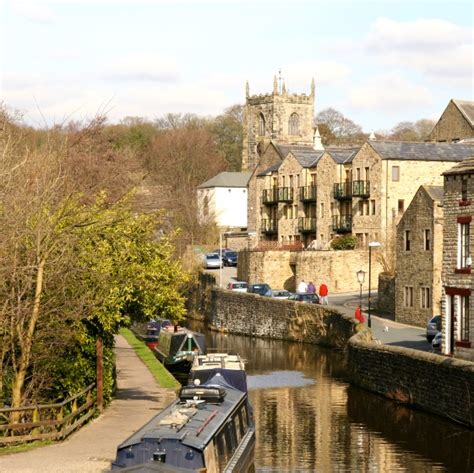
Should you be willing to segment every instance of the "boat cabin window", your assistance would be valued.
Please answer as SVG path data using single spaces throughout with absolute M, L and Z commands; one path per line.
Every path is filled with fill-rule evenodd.
M 243 430 L 244 433 L 247 432 L 248 428 L 248 417 L 247 406 L 244 404 L 239 412 L 239 418 L 240 416 L 241 423 Z

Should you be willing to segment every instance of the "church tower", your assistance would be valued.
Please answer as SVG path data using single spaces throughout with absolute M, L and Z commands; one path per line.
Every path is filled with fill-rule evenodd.
M 315 93 L 315 83 L 312 79 L 310 95 L 289 93 L 283 80 L 274 76 L 273 92 L 268 94 L 250 95 L 248 81 L 246 85 L 246 101 L 243 116 L 244 130 L 242 160 L 242 171 L 252 171 L 257 165 L 259 156 L 271 140 L 278 144 L 299 145 L 313 145 L 313 129 Z

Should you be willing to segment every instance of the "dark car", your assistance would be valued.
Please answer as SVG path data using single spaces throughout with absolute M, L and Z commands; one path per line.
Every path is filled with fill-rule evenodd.
M 307 293 L 295 293 L 297 294 L 293 294 L 287 299 L 289 300 L 297 302 L 307 303 L 320 304 L 320 302 L 319 298 L 317 294 Z
M 237 266 L 238 256 L 237 252 L 233 251 L 227 251 L 223 253 L 222 259 L 224 267 L 225 266 Z
M 231 252 L 235 252 L 235 250 L 228 248 L 218 248 L 214 250 L 211 252 L 224 256 L 226 253 Z
M 268 284 L 264 283 L 258 283 L 250 285 L 247 292 L 250 293 L 258 294 L 264 296 L 271 296 L 272 292 L 271 288 Z
M 437 315 L 432 318 L 431 318 L 427 324 L 426 333 L 426 337 L 427 341 L 431 343 L 437 333 L 441 331 L 441 315 Z

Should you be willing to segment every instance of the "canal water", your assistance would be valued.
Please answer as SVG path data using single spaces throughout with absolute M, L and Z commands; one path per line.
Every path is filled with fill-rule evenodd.
M 207 347 L 239 354 L 246 359 L 251 402 L 253 406 L 257 433 L 255 468 L 257 472 L 451 472 L 474 472 L 474 432 L 436 416 L 411 409 L 349 385 L 346 379 L 343 354 L 317 346 L 221 334 L 204 330 L 203 325 L 192 322 L 191 328 L 206 333 Z

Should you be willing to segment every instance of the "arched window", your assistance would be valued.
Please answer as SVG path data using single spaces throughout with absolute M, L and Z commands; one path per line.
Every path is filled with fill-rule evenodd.
M 259 119 L 259 135 L 261 136 L 265 136 L 265 118 L 263 114 L 261 113 L 260 112 Z
M 292 113 L 289 119 L 288 130 L 289 135 L 298 135 L 299 133 L 299 117 L 297 113 Z

